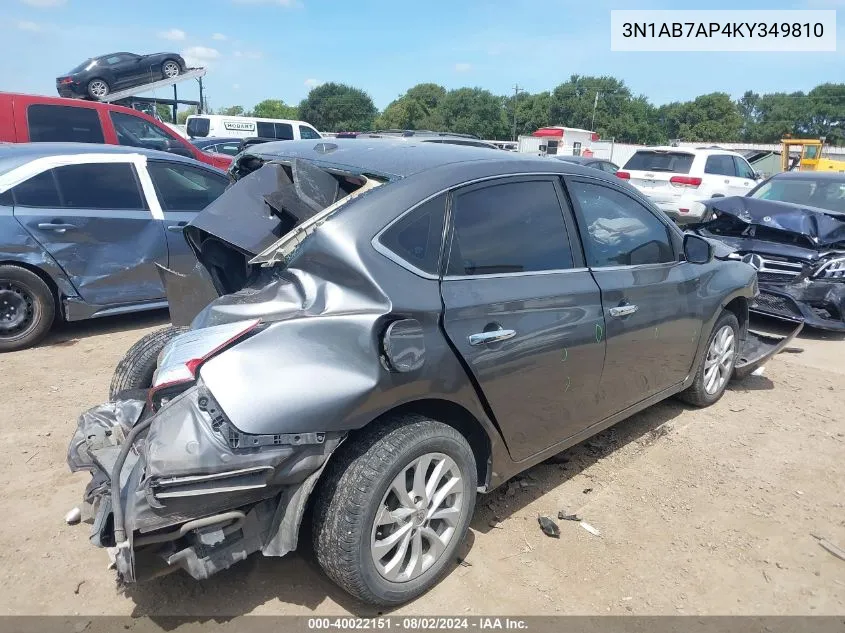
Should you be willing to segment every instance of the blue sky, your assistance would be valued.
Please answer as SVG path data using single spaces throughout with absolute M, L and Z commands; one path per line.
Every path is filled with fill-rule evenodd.
M 305 97 L 310 87 L 326 80 L 348 83 L 366 90 L 380 109 L 416 82 L 435 82 L 448 87 L 479 86 L 500 94 L 512 93 L 514 82 L 532 92 L 551 89 L 574 73 L 596 75 L 609 74 L 623 79 L 636 94 L 643 94 L 658 104 L 719 90 L 737 97 L 749 89 L 761 92 L 807 90 L 822 82 L 845 82 L 845 26 L 839 26 L 837 53 L 632 53 L 609 51 L 610 9 L 784 9 L 835 8 L 839 19 L 845 17 L 845 0 L 800 0 L 676 2 L 656 0 L 392 0 L 143 0 L 1 0 L 0 5 L 0 90 L 55 95 L 55 78 L 88 57 L 114 51 L 151 52 L 174 50 L 208 66 L 205 88 L 212 108 L 237 104 L 248 108 L 264 98 L 278 98 L 294 105 Z M 182 83 L 181 98 L 197 99 L 196 86 Z M 168 88 L 160 96 L 172 96 Z

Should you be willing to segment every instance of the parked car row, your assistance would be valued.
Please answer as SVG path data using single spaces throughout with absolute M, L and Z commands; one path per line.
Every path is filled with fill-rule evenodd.
M 282 557 L 308 537 L 326 574 L 353 596 L 375 605 L 397 605 L 423 593 L 447 573 L 470 522 L 477 492 L 490 492 L 514 475 L 674 393 L 697 407 L 719 400 L 732 376 L 747 374 L 790 341 L 757 336 L 748 330 L 749 308 L 756 293 L 756 272 L 723 244 L 682 230 L 634 188 L 599 169 L 489 149 L 393 139 L 359 139 L 316 143 L 305 140 L 263 143 L 238 156 L 230 171 L 235 183 L 190 222 L 182 233 L 198 263 L 190 276 L 163 271 L 174 327 L 143 337 L 120 364 L 122 388 L 113 401 L 82 414 L 67 453 L 70 467 L 93 475 L 84 497 L 92 543 L 111 550 L 120 583 L 140 582 L 180 569 L 201 580 L 257 552 Z M 313 507 L 310 532 L 300 530 L 306 510 Z

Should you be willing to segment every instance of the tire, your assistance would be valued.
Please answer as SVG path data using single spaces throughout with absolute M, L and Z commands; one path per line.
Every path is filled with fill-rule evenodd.
M 56 301 L 50 288 L 40 276 L 29 270 L 16 265 L 0 265 L 0 352 L 16 351 L 30 347 L 43 339 L 52 327 L 56 314 Z
M 162 62 L 162 74 L 163 78 L 168 79 L 176 77 L 181 73 L 181 69 L 177 61 L 169 59 Z
M 127 390 L 149 389 L 152 385 L 153 375 L 157 365 L 158 355 L 167 343 L 176 336 L 190 329 L 182 326 L 169 326 L 148 333 L 131 346 L 115 368 L 109 390 L 109 400 L 115 400 L 120 393 Z
M 697 371 L 692 386 L 677 395 L 681 400 L 696 407 L 704 407 L 712 405 L 721 398 L 731 378 L 740 346 L 739 341 L 740 328 L 736 316 L 731 312 L 723 311 L 713 328 L 707 343 L 707 350 Z M 709 390 L 707 366 L 714 354 L 718 352 L 718 343 L 715 342 L 717 338 L 722 335 L 726 328 L 731 328 L 733 352 L 730 356 L 725 349 L 723 355 L 726 359 L 722 367 L 716 369 L 719 376 L 715 390 Z
M 88 96 L 95 100 L 100 100 L 108 95 L 110 91 L 110 87 L 104 79 L 98 78 L 94 78 L 89 81 L 86 88 Z
M 399 417 L 364 430 L 362 434 L 346 443 L 329 463 L 317 490 L 313 518 L 313 544 L 317 561 L 328 576 L 351 595 L 367 603 L 382 606 L 402 604 L 422 594 L 433 586 L 448 572 L 467 530 L 475 504 L 477 477 L 475 460 L 468 442 L 455 428 L 417 415 Z M 414 510 L 405 510 L 391 484 L 404 472 L 408 475 L 416 465 L 421 472 L 432 473 L 443 464 L 430 498 L 435 501 L 448 484 L 452 491 L 432 507 L 422 497 Z M 390 578 L 384 574 L 384 562 L 396 558 L 404 543 L 407 551 L 394 568 L 406 577 Z M 398 539 L 396 547 L 386 547 L 383 541 L 400 532 L 410 536 Z M 374 553 L 380 542 L 382 546 L 380 570 Z M 431 516 L 432 512 L 445 515 L 447 506 L 450 511 L 447 520 Z M 393 519 L 384 504 L 403 516 Z M 409 502 L 414 493 L 403 479 Z M 380 527 L 375 525 L 377 516 L 387 522 Z M 437 533 L 447 536 L 445 544 L 436 537 Z M 420 568 L 413 568 L 411 561 L 421 561 Z M 430 455 L 434 461 L 425 466 Z

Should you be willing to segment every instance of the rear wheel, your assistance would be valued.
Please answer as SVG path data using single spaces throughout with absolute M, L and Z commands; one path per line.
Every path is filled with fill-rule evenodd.
M 110 92 L 110 88 L 107 82 L 102 79 L 96 78 L 88 82 L 87 91 L 90 97 L 94 99 L 99 100 L 107 96 Z
M 114 371 L 109 390 L 109 400 L 115 400 L 121 392 L 128 390 L 149 389 L 152 385 L 153 375 L 157 366 L 158 356 L 166 344 L 176 336 L 190 329 L 182 326 L 170 326 L 153 331 L 147 334 L 140 339 L 130 348 L 119 362 Z
M 176 77 L 180 74 L 181 70 L 179 64 L 172 60 L 166 60 L 162 65 L 162 73 L 165 78 L 172 78 Z
M 404 416 L 366 430 L 344 448 L 335 462 L 331 462 L 318 490 L 314 515 L 314 547 L 318 562 L 330 578 L 355 597 L 375 605 L 397 605 L 415 598 L 436 584 L 448 570 L 458 547 L 465 536 L 474 507 L 477 482 L 475 459 L 466 439 L 451 426 L 418 416 Z
M 717 321 L 709 338 L 707 350 L 695 377 L 693 384 L 678 395 L 682 400 L 694 406 L 703 407 L 713 404 L 721 398 L 732 376 L 739 348 L 739 338 L 740 330 L 738 320 L 732 312 L 724 311 Z
M 0 352 L 20 350 L 32 346 L 41 340 L 50 329 L 55 318 L 56 305 L 52 292 L 43 279 L 31 271 L 21 267 L 12 265 L 1 265 L 0 270 Z

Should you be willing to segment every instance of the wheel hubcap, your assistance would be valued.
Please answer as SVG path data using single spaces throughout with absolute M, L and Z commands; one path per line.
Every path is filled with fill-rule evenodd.
M 90 89 L 92 94 L 97 97 L 101 97 L 107 95 L 108 89 L 105 83 L 101 81 L 96 81 L 91 84 Z
M 713 395 L 723 388 L 730 378 L 735 360 L 736 352 L 736 343 L 734 329 L 726 325 L 719 329 L 710 344 L 705 361 L 704 378 L 704 386 L 706 393 Z
M 16 283 L 0 280 L 0 335 L 5 336 L 17 335 L 26 330 L 32 323 L 34 319 L 34 301 L 32 295 L 24 288 Z
M 373 526 L 370 545 L 372 559 L 379 574 L 386 579 L 395 582 L 405 582 L 415 579 L 432 567 L 441 557 L 454 536 L 463 510 L 464 498 L 463 480 L 457 464 L 447 455 L 440 453 L 428 453 L 416 459 L 403 469 L 392 481 L 378 508 Z
M 164 65 L 164 74 L 168 77 L 173 77 L 177 75 L 179 71 L 178 66 L 174 63 L 171 62 Z

